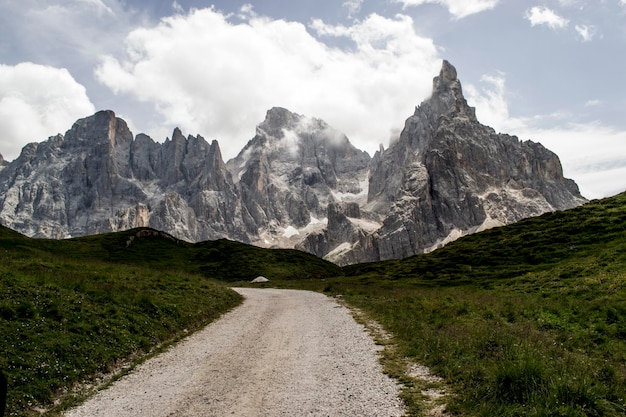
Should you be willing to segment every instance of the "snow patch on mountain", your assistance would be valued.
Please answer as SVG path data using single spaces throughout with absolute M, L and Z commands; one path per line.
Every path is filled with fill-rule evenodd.
M 371 220 L 359 218 L 354 218 L 348 217 L 348 219 L 352 225 L 368 234 L 374 233 L 377 230 L 383 225 L 381 223 Z
M 297 229 L 290 225 L 286 228 L 285 229 L 283 233 L 283 236 L 287 238 L 291 238 L 292 237 L 300 234 L 300 233 Z
M 344 192 L 336 190 L 332 190 L 332 195 L 337 201 L 344 202 L 356 202 L 361 207 L 365 206 L 367 202 L 369 183 L 368 179 L 369 173 L 368 171 L 362 178 L 358 178 L 358 189 L 353 192 Z
M 342 258 L 352 250 L 354 245 L 349 242 L 343 242 L 322 258 L 330 262 L 339 263 L 341 262 Z

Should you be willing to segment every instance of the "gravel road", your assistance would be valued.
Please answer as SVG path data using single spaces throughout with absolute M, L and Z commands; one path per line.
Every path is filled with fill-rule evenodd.
M 244 303 L 204 329 L 192 335 L 164 353 L 149 360 L 105 390 L 101 391 L 81 406 L 66 412 L 67 417 L 92 417 L 229 416 L 403 416 L 404 409 L 398 397 L 398 385 L 383 373 L 377 358 L 377 347 L 363 326 L 356 323 L 347 309 L 324 295 L 306 291 L 242 288 L 236 290 L 246 298 Z

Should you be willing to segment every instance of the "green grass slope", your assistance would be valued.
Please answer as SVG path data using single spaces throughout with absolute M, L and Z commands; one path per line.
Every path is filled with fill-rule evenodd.
M 0 365 L 9 379 L 8 416 L 31 415 L 34 407 L 49 406 L 53 400 L 69 390 L 77 383 L 114 369 L 123 361 L 144 355 L 158 345 L 172 341 L 209 322 L 240 302 L 240 296 L 214 281 L 190 273 L 105 262 L 81 256 L 87 249 L 79 242 L 30 240 L 1 227 L 0 235 Z
M 31 239 L 0 225 L 0 366 L 9 378 L 8 414 L 14 416 L 34 414 L 33 408 L 47 407 L 77 383 L 114 369 L 123 361 L 144 356 L 159 345 L 170 342 L 206 324 L 241 301 L 241 297 L 218 281 L 248 281 L 262 274 L 273 280 L 314 279 L 342 275 L 341 268 L 299 251 L 261 249 L 249 245 L 223 240 L 193 244 L 176 239 L 165 233 L 145 228 L 66 240 Z
M 419 277 L 424 286 L 431 280 L 433 285 L 455 285 L 474 282 L 479 278 L 482 284 L 512 277 L 518 277 L 524 273 L 555 268 L 559 269 L 560 278 L 585 275 L 584 265 L 593 268 L 617 261 L 621 264 L 626 258 L 626 253 L 620 253 L 626 229 L 626 193 L 612 198 L 594 201 L 573 210 L 549 213 L 510 225 L 467 236 L 432 253 L 399 260 L 349 266 L 343 269 L 347 275 L 373 275 L 394 279 Z
M 11 415 L 24 415 L 36 404 L 47 404 L 78 381 L 114 367 L 119 361 L 147 351 L 205 323 L 239 302 L 239 297 L 212 279 L 241 283 L 260 275 L 270 278 L 270 284 L 344 294 L 346 301 L 368 313 L 393 335 L 397 356 L 427 365 L 448 383 L 454 395 L 447 399 L 449 411 L 458 416 L 626 416 L 626 194 L 592 202 L 573 210 L 548 214 L 460 239 L 432 253 L 399 260 L 349 266 L 342 269 L 299 251 L 268 250 L 225 240 L 191 244 L 150 229 L 135 229 L 124 232 L 59 241 L 30 239 L 0 226 L 0 366 L 9 373 Z M 404 394 L 412 415 L 423 415 L 421 388 L 408 381 Z
M 193 244 L 176 239 L 165 233 L 146 228 L 139 228 L 123 232 L 94 236 L 77 238 L 72 240 L 81 244 L 84 256 L 111 262 L 146 266 L 152 268 L 160 268 L 175 269 L 197 274 L 227 282 L 237 282 L 250 281 L 261 274 L 271 280 L 286 280 L 319 279 L 344 275 L 341 268 L 310 254 L 288 249 L 266 249 L 224 239 Z
M 248 281 L 260 275 L 264 276 L 272 281 L 291 280 L 319 280 L 343 275 L 342 269 L 334 264 L 323 260 L 313 255 L 296 250 L 282 249 L 275 249 L 269 250 L 226 240 L 216 240 L 197 244 L 194 248 L 194 256 L 192 262 L 204 275 L 231 282 L 236 281 Z
M 435 252 L 400 260 L 350 266 L 343 269 L 348 278 L 328 281 L 310 287 L 343 294 L 348 302 L 368 312 L 393 334 L 401 355 L 429 366 L 452 386 L 455 395 L 448 401 L 448 411 L 464 416 L 626 416 L 626 193 L 615 197 L 591 202 L 573 210 L 548 214 L 460 239 Z M 415 415 L 420 415 L 419 393 L 412 393 L 409 386 L 407 397 Z

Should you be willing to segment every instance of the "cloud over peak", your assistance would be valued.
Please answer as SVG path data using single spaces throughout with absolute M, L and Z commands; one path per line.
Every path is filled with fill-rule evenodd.
M 275 106 L 283 106 L 293 111 L 321 118 L 344 132 L 364 149 L 373 150 L 388 139 L 390 130 L 402 122 L 397 115 L 408 115 L 414 106 L 427 95 L 431 79 L 441 65 L 433 41 L 416 35 L 411 17 L 399 15 L 394 18 L 387 18 L 374 14 L 349 26 L 333 26 L 316 19 L 308 28 L 300 23 L 249 14 L 236 16 L 237 20 L 212 8 L 190 10 L 188 14 L 164 18 L 156 25 L 135 30 L 127 36 L 125 57 L 105 56 L 96 72 L 98 80 L 119 94 L 126 94 L 140 101 L 154 104 L 165 126 L 178 125 L 187 131 L 198 132 L 219 139 L 226 158 L 233 156 L 254 133 L 256 124 L 262 120 L 265 110 Z M 333 42 L 350 42 L 353 46 L 349 48 L 333 47 Z
M 39 142 L 56 133 L 62 133 L 79 118 L 94 112 L 94 107 L 86 94 L 85 88 L 74 80 L 68 70 L 26 62 L 13 66 L 0 64 L 0 130 L 3 134 L 0 138 L 0 147 L 5 158 L 10 159 L 17 157 L 23 144 L 27 142 Z

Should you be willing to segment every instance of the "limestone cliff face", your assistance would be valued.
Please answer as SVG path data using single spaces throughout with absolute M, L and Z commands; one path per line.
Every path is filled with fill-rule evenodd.
M 355 148 L 345 136 L 320 120 L 299 115 L 282 108 L 273 108 L 267 112 L 266 120 L 258 126 L 256 135 L 233 160 L 229 161 L 227 165 L 240 191 L 243 205 L 252 218 L 254 227 L 258 230 L 258 244 L 264 246 L 292 247 L 304 239 L 310 231 L 323 227 L 322 220 L 327 217 L 328 205 L 339 199 L 361 199 L 364 203 L 367 190 L 367 172 L 370 159 L 368 154 Z
M 257 134 L 228 166 L 224 163 L 217 140 L 210 144 L 200 136 L 184 137 L 179 129 L 174 130 L 171 138 L 160 144 L 143 134 L 133 137 L 125 122 L 110 111 L 103 111 L 77 121 L 66 134 L 52 137 L 47 141 L 26 146 L 19 158 L 0 170 L 0 222 L 30 236 L 60 238 L 122 230 L 142 226 L 154 227 L 190 241 L 226 238 L 267 246 L 292 247 L 304 239 L 309 231 L 323 229 L 326 224 L 327 206 L 338 199 L 349 198 L 365 200 L 367 192 L 367 173 L 370 156 L 352 146 L 346 137 L 320 120 L 304 117 L 280 108 L 268 110 L 266 120 L 257 127 Z
M 103 111 L 77 121 L 64 136 L 58 135 L 45 142 L 26 145 L 19 157 L 0 172 L 0 222 L 30 236 L 60 238 L 121 230 L 142 226 L 147 226 L 170 231 L 180 238 L 191 240 L 203 240 L 228 236 L 243 240 L 247 239 L 239 203 L 239 197 L 222 160 L 218 143 L 208 144 L 201 136 L 184 138 L 179 130 L 175 130 L 172 139 L 161 145 L 143 134 L 134 139 L 125 122 L 110 111 Z
M 371 166 L 367 208 L 384 218 L 382 227 L 353 245 L 351 253 L 343 255 L 351 262 L 373 259 L 399 258 L 430 250 L 460 236 L 490 227 L 507 224 L 550 211 L 572 208 L 586 201 L 580 194 L 577 185 L 571 180 L 564 178 L 559 158 L 540 144 L 497 133 L 477 120 L 474 109 L 468 106 L 454 67 L 444 60 L 440 75 L 434 78 L 432 96 L 420 105 L 407 121 L 399 139 L 387 149 L 374 155 Z
M 57 135 L 44 142 L 28 144 L 17 159 L 7 164 L 0 155 L 0 223 L 30 236 L 59 238 L 122 230 L 140 226 L 152 227 L 190 241 L 227 238 L 267 247 L 298 248 L 341 264 L 399 258 L 431 250 L 463 235 L 547 212 L 570 208 L 585 202 L 574 182 L 564 177 L 558 157 L 540 144 L 497 133 L 479 122 L 464 98 L 455 67 L 444 60 L 440 74 L 434 78 L 432 95 L 408 118 L 399 139 L 371 157 L 353 146 L 346 136 L 321 121 L 279 108 L 270 109 L 254 136 L 237 156 L 225 164 L 216 140 L 210 143 L 200 136 L 185 136 L 176 128 L 171 138 L 160 144 L 142 133 L 134 137 L 125 122 L 106 110 L 77 121 L 64 135 Z

